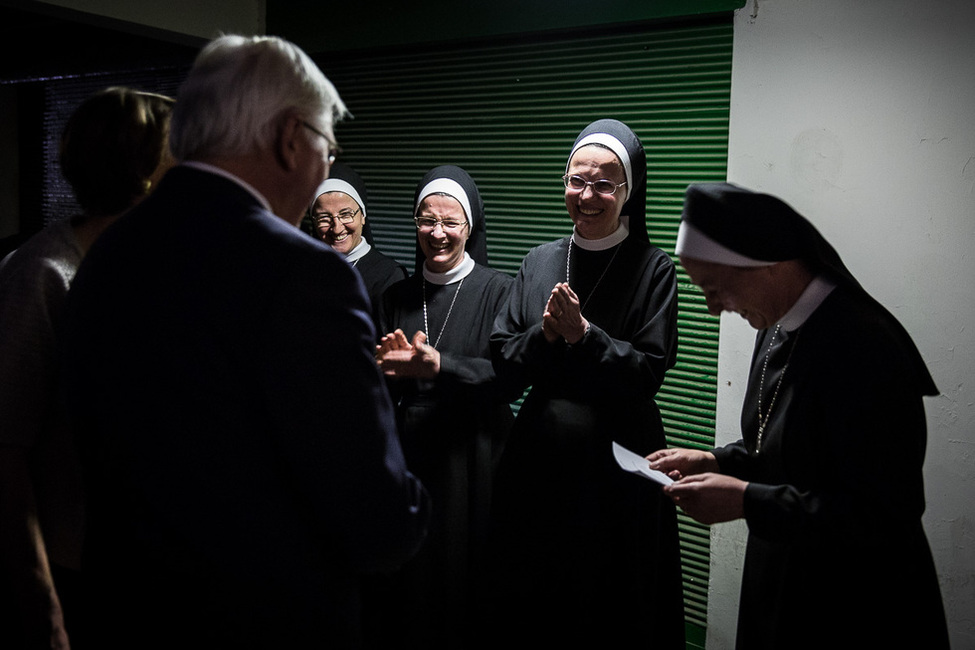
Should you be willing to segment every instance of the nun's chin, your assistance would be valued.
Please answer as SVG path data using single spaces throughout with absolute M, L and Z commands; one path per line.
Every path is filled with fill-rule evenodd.
M 583 215 L 576 212 L 573 219 L 576 234 L 581 237 L 588 240 L 595 240 L 602 239 L 611 235 L 620 227 L 620 218 L 605 214 L 592 216 Z

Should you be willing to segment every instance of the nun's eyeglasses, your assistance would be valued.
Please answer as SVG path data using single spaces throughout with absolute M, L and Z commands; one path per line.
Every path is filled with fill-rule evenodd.
M 449 219 L 443 220 L 430 217 L 415 217 L 416 226 L 418 230 L 426 232 L 434 230 L 438 224 L 446 231 L 457 231 L 467 224 L 467 220 L 459 220 Z
M 591 186 L 595 193 L 606 195 L 613 195 L 619 188 L 627 184 L 625 182 L 617 184 L 607 179 L 603 179 L 595 181 L 588 181 L 580 176 L 567 174 L 562 177 L 565 187 L 572 190 L 582 192 L 587 186 Z
M 314 215 L 317 224 L 330 227 L 332 226 L 334 221 L 337 221 L 345 225 L 352 223 L 356 216 L 362 209 L 356 209 L 355 211 L 347 210 L 341 211 L 335 215 L 324 213 Z

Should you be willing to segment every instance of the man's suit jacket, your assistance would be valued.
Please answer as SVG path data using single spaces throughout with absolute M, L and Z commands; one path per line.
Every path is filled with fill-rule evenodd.
M 364 287 L 354 270 L 334 252 L 262 208 L 254 196 L 227 178 L 185 166 L 172 169 L 153 195 L 109 228 L 84 259 L 69 297 L 67 364 L 86 474 L 90 515 L 83 568 L 93 585 L 94 618 L 101 633 L 144 634 L 132 647 L 178 643 L 214 647 L 290 647 L 328 640 L 332 646 L 354 645 L 357 625 L 358 575 L 394 567 L 409 558 L 423 540 L 429 508 L 425 490 L 407 470 L 396 436 L 390 401 L 372 354 L 375 337 Z

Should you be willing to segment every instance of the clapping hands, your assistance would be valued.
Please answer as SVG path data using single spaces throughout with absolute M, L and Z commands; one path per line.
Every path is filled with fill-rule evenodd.
M 589 325 L 588 321 L 582 316 L 579 298 L 567 283 L 558 283 L 554 287 L 546 304 L 542 319 L 542 329 L 547 341 L 554 342 L 560 337 L 570 344 L 575 344 L 581 339 Z
M 440 373 L 440 353 L 433 347 L 426 343 L 427 337 L 423 331 L 417 331 L 411 341 L 407 339 L 404 332 L 399 328 L 393 332 L 383 336 L 376 348 L 375 356 L 377 363 L 385 375 L 392 377 L 433 378 Z

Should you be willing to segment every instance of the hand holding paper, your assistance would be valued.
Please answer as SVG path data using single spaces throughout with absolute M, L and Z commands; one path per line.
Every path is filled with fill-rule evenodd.
M 667 486 L 674 482 L 669 476 L 657 470 L 650 469 L 649 462 L 643 457 L 628 450 L 617 443 L 613 441 L 613 452 L 619 466 L 624 470 L 641 475 L 662 485 Z

